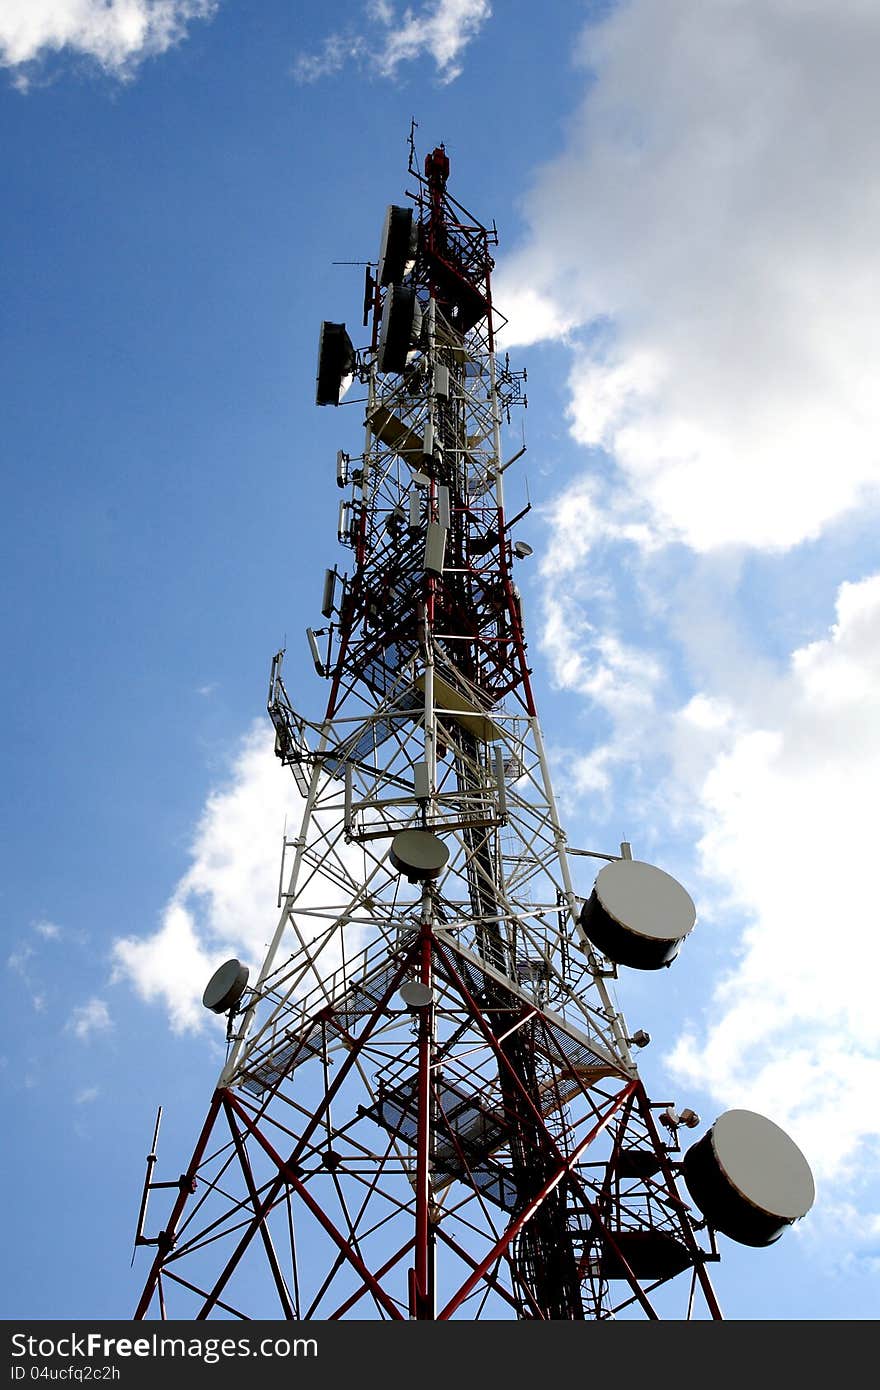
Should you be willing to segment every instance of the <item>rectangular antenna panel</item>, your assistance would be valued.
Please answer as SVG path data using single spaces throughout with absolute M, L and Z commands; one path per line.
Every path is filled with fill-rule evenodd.
M 439 576 L 443 572 L 445 548 L 447 532 L 445 527 L 435 522 L 430 522 L 427 528 L 427 532 L 424 563 L 423 568 L 427 573 Z

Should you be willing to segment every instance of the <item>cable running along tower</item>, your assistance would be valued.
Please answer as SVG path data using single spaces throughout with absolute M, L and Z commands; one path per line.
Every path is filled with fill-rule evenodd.
M 678 1133 L 699 1120 L 647 1096 L 632 1053 L 648 1036 L 630 1033 L 608 990 L 620 967 L 656 970 L 671 962 L 696 920 L 691 898 L 673 878 L 630 854 L 589 852 L 603 865 L 585 897 L 558 816 L 533 693 L 514 564 L 530 552 L 505 508 L 502 422 L 522 399 L 524 377 L 496 355 L 491 279 L 495 238 L 448 191 L 449 160 L 442 146 L 411 167 L 411 205 L 387 208 L 377 262 L 367 268 L 364 315 L 370 345 L 356 350 L 344 325 L 325 321 L 320 332 L 317 404 L 337 405 L 352 378 L 362 386 L 363 447 L 337 455 L 338 539 L 350 558 L 325 574 L 321 627 L 307 633 L 313 662 L 329 688 L 324 718 L 312 720 L 294 706 L 275 655 L 267 700 L 279 759 L 291 772 L 304 802 L 300 832 L 285 844 L 279 924 L 254 982 L 239 961 L 226 962 L 205 989 L 205 1006 L 228 1017 L 228 1056 L 187 1169 L 176 1182 L 154 1183 L 152 1146 L 135 1244 L 155 1248 L 136 1318 L 600 1319 L 621 1316 L 721 1317 L 708 1268 L 719 1256 L 716 1230 L 751 1245 L 767 1245 L 810 1207 L 813 1183 L 800 1150 L 770 1121 L 747 1111 L 727 1111 L 683 1157 Z M 158 1186 L 177 1189 L 164 1230 L 145 1235 L 148 1194 Z

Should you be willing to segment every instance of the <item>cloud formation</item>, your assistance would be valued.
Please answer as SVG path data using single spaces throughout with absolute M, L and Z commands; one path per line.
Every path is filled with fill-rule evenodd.
M 862 1179 L 876 1177 L 880 1120 L 865 1099 L 880 1087 L 880 1030 L 875 983 L 880 965 L 880 927 L 876 906 L 876 789 L 880 782 L 880 572 L 839 584 L 833 625 L 779 663 L 748 649 L 749 635 L 721 608 L 737 570 L 709 593 L 706 559 L 685 568 L 634 523 L 624 524 L 598 503 L 599 483 L 547 509 L 552 531 L 543 565 L 543 644 L 556 684 L 584 698 L 595 743 L 566 751 L 561 789 L 578 809 L 589 796 L 594 816 L 613 811 L 617 826 L 638 819 L 641 839 L 684 832 L 687 843 L 697 839 L 698 875 L 689 885 L 699 904 L 701 942 L 718 969 L 705 988 L 709 1004 L 672 1037 L 665 1061 L 676 1081 L 713 1097 L 719 1110 L 741 1105 L 769 1115 L 795 1136 L 820 1178 L 848 1182 L 858 1162 Z M 621 609 L 624 582 L 634 584 L 646 623 L 641 647 Z M 682 695 L 681 669 L 701 670 L 690 694 Z M 686 590 L 706 613 L 680 611 Z
M 299 81 L 311 82 L 336 73 L 349 61 L 358 61 L 379 77 L 393 78 L 402 64 L 426 56 L 432 59 L 441 83 L 451 83 L 462 71 L 461 56 L 465 48 L 477 35 L 492 13 L 489 0 L 436 0 L 417 11 L 408 6 L 398 13 L 399 7 L 388 0 L 373 0 L 366 6 L 367 32 L 352 30 L 331 33 L 324 41 L 317 53 L 298 55 L 293 71 Z
M 79 1040 L 84 1041 L 90 1038 L 93 1034 L 109 1031 L 113 1025 L 106 1001 L 98 997 L 93 997 L 84 1004 L 75 1008 L 66 1026 Z
M 880 308 L 875 249 L 880 233 L 873 134 L 879 114 L 880 11 L 861 0 L 807 4 L 629 0 L 583 31 L 580 53 L 590 84 L 559 157 L 539 171 L 525 205 L 531 232 L 520 252 L 501 263 L 495 294 L 510 321 L 505 346 L 554 339 L 569 349 L 569 431 L 588 452 L 545 514 L 552 532 L 542 570 L 543 646 L 556 685 L 585 697 L 595 746 L 566 760 L 568 786 L 612 800 L 619 816 L 662 763 L 662 802 L 648 790 L 641 808 L 644 834 L 698 826 L 703 932 L 716 931 L 720 976 L 709 988 L 711 1004 L 691 1020 L 665 1060 L 678 1081 L 713 1096 L 720 1108 L 741 1105 L 768 1113 L 793 1133 L 822 1179 L 876 1181 L 880 1126 L 866 1098 L 880 1085 L 880 1042 L 873 984 L 880 961 L 873 885 L 875 788 L 880 782 L 880 576 L 857 569 L 838 587 L 834 627 L 792 650 L 784 667 L 748 628 L 739 586 L 743 551 L 764 551 L 764 582 L 786 581 L 787 552 L 821 536 L 842 516 L 880 504 L 880 349 L 873 325 Z
M 37 1013 L 45 1012 L 47 1005 L 47 997 L 42 982 L 42 970 L 34 968 L 41 964 L 42 948 L 40 943 L 34 944 L 33 940 L 23 938 L 13 948 L 7 958 L 7 967 L 19 976 L 23 987 L 29 992 L 32 1006 Z M 42 943 L 54 943 L 61 939 L 63 935 L 61 927 L 47 919 L 41 919 L 32 923 L 32 930 Z
M 46 940 L 58 940 L 62 935 L 62 930 L 58 925 L 47 919 L 41 919 L 34 924 L 34 928 L 35 932 Z
M 183 39 L 190 21 L 209 18 L 216 12 L 217 0 L 5 0 L 0 9 L 0 66 L 21 70 L 52 53 L 66 51 L 91 58 L 107 71 L 118 77 L 128 77 L 142 60 L 162 53 Z M 16 84 L 23 88 L 27 86 L 26 78 Z
M 774 1116 L 792 1132 L 823 1175 L 846 1170 L 863 1144 L 880 1146 L 880 1117 L 867 1099 L 880 1091 L 880 1018 L 876 1005 L 876 982 L 880 968 L 880 934 L 876 901 L 876 791 L 880 778 L 880 573 L 840 587 L 831 634 L 794 651 L 787 671 L 746 708 L 735 712 L 699 696 L 679 714 L 682 729 L 715 730 L 716 750 L 696 792 L 705 829 L 699 848 L 705 874 L 724 887 L 727 907 L 748 923 L 734 963 L 717 985 L 705 1016 L 677 1042 L 668 1063 L 680 1078 L 710 1092 L 726 1106 L 742 1104 Z
M 832 520 L 867 502 L 880 502 L 880 348 L 875 328 L 880 309 L 876 256 L 880 227 L 874 132 L 880 120 L 880 9 L 862 0 L 841 0 L 837 5 L 770 0 L 758 5 L 704 0 L 632 0 L 583 32 L 579 53 L 591 82 L 561 155 L 539 172 L 525 206 L 532 232 L 521 252 L 502 263 L 495 296 L 511 320 L 506 345 L 560 335 L 572 343 L 569 422 L 575 440 L 613 453 L 623 494 L 642 500 L 663 535 L 703 552 L 734 544 L 780 552 L 820 533 Z
M 242 741 L 225 785 L 210 795 L 194 835 L 191 864 L 164 909 L 159 927 L 151 934 L 118 939 L 114 944 L 115 979 L 126 979 L 145 1001 L 164 1003 L 174 1031 L 201 1030 L 207 1017 L 200 998 L 213 971 L 226 959 L 235 955 L 251 967 L 253 976 L 261 964 L 278 915 L 276 901 L 284 819 L 301 816 L 301 804 L 289 776 L 274 757 L 273 733 L 259 720 Z

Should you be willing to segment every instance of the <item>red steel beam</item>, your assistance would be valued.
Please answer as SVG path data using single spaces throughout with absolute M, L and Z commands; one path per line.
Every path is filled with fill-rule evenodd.
M 581 1154 L 595 1139 L 630 1094 L 635 1090 L 637 1083 L 632 1081 L 613 1101 L 606 1113 L 563 1162 L 555 1174 L 515 1219 L 469 1278 L 438 1315 L 438 1320 L 448 1320 L 477 1284 L 483 1280 L 487 1272 L 541 1205 L 545 1199 L 571 1170 Z
M 227 1099 L 258 1143 L 278 1168 L 280 1179 L 287 1183 L 295 1190 L 309 1210 L 361 1277 L 368 1288 L 393 1319 L 403 1320 L 403 1316 L 393 1301 L 386 1293 L 351 1246 L 350 1242 L 336 1228 L 292 1168 L 276 1151 L 251 1120 L 245 1109 L 230 1092 Z
M 253 1176 L 250 1163 L 228 1096 L 224 1096 L 223 1106 L 254 1211 L 258 1211 L 260 1204 L 259 1196 Z M 260 1233 L 286 1320 L 295 1320 L 294 1311 L 264 1215 L 260 1225 Z
M 432 1240 L 429 1214 L 430 1206 L 432 1107 L 431 1068 L 432 1059 L 433 1003 L 421 1010 L 419 1021 L 417 1077 L 416 1211 L 415 1252 L 412 1318 L 433 1320 L 431 1262 Z M 422 922 L 420 945 L 420 982 L 430 989 L 432 981 L 432 935 L 427 913 Z
M 195 1182 L 198 1169 L 201 1163 L 214 1124 L 220 1109 L 222 1096 L 218 1090 L 212 1098 L 208 1113 L 185 1175 L 186 1185 L 182 1182 L 167 1227 L 160 1238 L 163 1242 L 158 1249 L 133 1320 L 143 1320 L 148 1309 L 167 1255 L 173 1247 L 175 1232 L 187 1199 Z
M 321 1103 L 314 1112 L 287 1161 L 286 1168 L 292 1170 L 351 1069 L 355 1066 L 360 1049 L 367 1040 L 409 965 L 412 955 L 412 950 L 403 956 L 398 970 L 371 1014 L 358 1042 L 343 1061 L 335 1080 L 325 1094 Z M 266 1212 L 270 1209 L 285 1180 L 281 1171 L 271 1183 L 261 1205 L 220 1275 L 199 1315 L 199 1319 L 206 1318 L 242 1257 Z M 259 1133 L 229 1089 L 224 1092 L 234 1102 L 236 1111 L 245 1118 L 248 1128 Z

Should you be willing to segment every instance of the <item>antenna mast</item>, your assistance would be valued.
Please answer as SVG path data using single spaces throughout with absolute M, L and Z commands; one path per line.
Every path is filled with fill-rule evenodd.
M 516 566 L 532 552 L 504 505 L 505 457 L 501 430 L 526 378 L 497 357 L 491 280 L 496 237 L 449 194 L 449 157 L 441 144 L 418 166 L 410 135 L 411 206 L 388 206 L 365 302 L 369 346 L 356 350 L 343 323 L 321 325 L 316 403 L 337 406 L 354 377 L 366 388 L 362 452 L 337 454 L 338 538 L 349 559 L 326 572 L 321 608 L 325 626 L 307 633 L 312 663 L 328 683 L 324 716 L 312 721 L 294 708 L 282 678 L 283 652 L 272 658 L 268 704 L 278 759 L 292 772 L 304 804 L 275 933 L 252 987 L 239 961 L 226 962 L 206 989 L 206 1007 L 229 1016 L 230 1051 L 134 1316 L 221 1317 L 586 1320 L 626 1316 L 721 1317 L 708 1266 L 719 1257 L 716 1230 L 748 1244 L 767 1244 L 810 1207 L 813 1185 L 804 1158 L 771 1122 L 744 1111 L 727 1112 L 683 1158 L 678 1133 L 700 1123 L 694 1112 L 648 1098 L 632 1050 L 651 1041 L 642 1030 L 631 1034 L 608 989 L 620 969 L 657 970 L 673 961 L 696 920 L 692 899 L 670 875 L 621 852 L 570 851 L 558 814 L 532 686 Z M 604 861 L 593 884 L 579 893 L 575 853 Z

